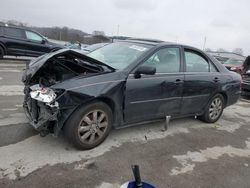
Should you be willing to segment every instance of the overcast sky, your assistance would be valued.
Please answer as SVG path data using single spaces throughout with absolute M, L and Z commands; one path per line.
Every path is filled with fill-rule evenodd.
M 102 30 L 108 35 L 117 35 L 117 27 L 119 24 L 119 35 L 135 37 L 143 37 L 152 38 L 188 44 L 199 48 L 203 47 L 205 36 L 206 38 L 206 48 L 210 48 L 214 50 L 218 48 L 223 48 L 230 51 L 234 48 L 238 47 L 243 48 L 245 55 L 250 55 L 250 0 L 21 0 L 1 0 L 0 13 L 0 20 L 8 20 L 12 19 L 27 23 L 34 26 L 67 26 L 73 28 L 80 29 L 91 34 L 93 30 Z

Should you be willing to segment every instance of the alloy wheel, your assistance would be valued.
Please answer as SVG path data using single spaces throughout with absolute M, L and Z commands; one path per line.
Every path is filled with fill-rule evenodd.
M 223 104 L 221 99 L 218 97 L 219 98 L 215 98 L 212 102 L 209 108 L 209 115 L 210 119 L 214 120 L 217 119 L 220 115 L 223 109 L 222 103 Z
M 85 115 L 84 116 L 81 120 L 78 127 L 78 135 L 82 143 L 87 144 L 92 144 L 100 140 L 106 131 L 108 126 L 108 118 L 107 114 L 103 111 L 99 110 L 94 110 Z

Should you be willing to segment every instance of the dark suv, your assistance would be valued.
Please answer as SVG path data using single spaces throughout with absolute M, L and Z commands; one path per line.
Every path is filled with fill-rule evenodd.
M 43 36 L 40 34 L 34 31 L 24 28 L 9 26 L 4 25 L 0 25 L 0 58 L 3 58 L 4 55 L 25 56 L 31 56 L 36 57 L 49 52 L 64 48 L 64 46 L 62 45 L 56 44 L 49 41 Z

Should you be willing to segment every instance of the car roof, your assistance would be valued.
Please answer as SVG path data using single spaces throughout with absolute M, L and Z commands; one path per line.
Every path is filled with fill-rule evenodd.
M 176 43 L 172 42 L 164 41 L 156 39 L 139 38 L 129 38 L 125 40 L 120 40 L 123 41 L 129 42 L 149 45 L 158 46 L 164 46 L 173 45 L 180 46 L 184 48 L 187 48 L 191 50 L 195 50 L 200 52 L 204 52 L 200 49 L 196 48 L 195 47 L 183 44 Z
M 6 24 L 4 24 L 0 23 L 0 27 L 12 28 L 21 29 L 26 29 L 26 27 L 24 26 L 17 26 Z
M 40 33 L 25 26 L 18 26 L 6 24 L 0 23 L 0 27 L 8 28 L 12 28 L 24 30 L 30 31 L 40 34 L 38 35 L 42 35 Z
M 120 40 L 123 41 L 130 42 L 134 43 L 143 44 L 156 46 L 160 44 L 170 44 L 172 43 L 156 39 L 142 38 L 129 38 L 125 40 Z

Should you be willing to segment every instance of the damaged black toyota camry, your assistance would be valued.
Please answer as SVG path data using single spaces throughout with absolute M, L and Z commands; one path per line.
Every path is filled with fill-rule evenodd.
M 212 57 L 202 51 L 192 47 L 155 40 L 130 39 L 109 44 L 86 55 L 76 51 L 64 49 L 44 55 L 32 61 L 24 72 L 22 79 L 25 85 L 24 94 L 25 92 L 24 108 L 31 125 L 43 135 L 50 133 L 58 135 L 62 129 L 67 138 L 79 149 L 90 149 L 102 143 L 108 135 L 112 128 L 119 128 L 135 124 L 163 119 L 167 116 L 174 118 L 190 116 L 196 116 L 205 122 L 212 123 L 219 119 L 224 108 L 236 102 L 240 95 L 240 75 L 229 71 Z

